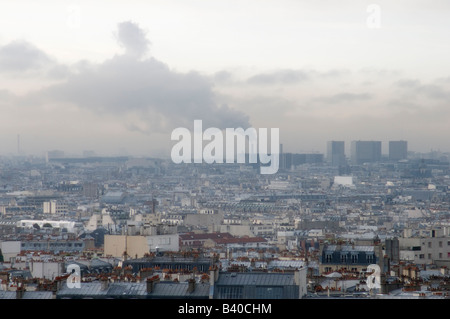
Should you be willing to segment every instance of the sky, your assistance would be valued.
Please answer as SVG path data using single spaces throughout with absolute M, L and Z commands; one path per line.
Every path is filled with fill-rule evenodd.
M 67 155 L 80 156 L 85 150 L 93 150 L 99 155 L 170 156 L 172 131 L 179 126 L 193 129 L 193 120 L 202 119 L 204 128 L 278 128 L 285 152 L 325 152 L 328 140 L 344 140 L 348 151 L 352 140 L 378 140 L 383 142 L 383 152 L 387 153 L 388 140 L 407 140 L 409 150 L 419 152 L 450 151 L 450 18 L 450 2 L 443 0 L 424 1 L 414 0 L 381 1 L 347 0 L 207 0 L 116 0 L 80 1 L 50 0 L 0 2 L 0 155 L 41 155 L 50 150 L 63 150 Z

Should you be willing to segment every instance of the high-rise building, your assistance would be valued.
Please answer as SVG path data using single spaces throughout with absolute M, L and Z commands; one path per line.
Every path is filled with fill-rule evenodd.
M 343 141 L 329 141 L 327 144 L 327 161 L 330 165 L 335 166 L 341 166 L 345 165 L 346 162 L 345 157 L 345 142 Z
M 351 146 L 351 160 L 353 164 L 361 164 L 369 162 L 376 162 L 381 160 L 381 141 L 352 141 Z
M 389 160 L 393 161 L 397 161 L 406 159 L 407 157 L 407 141 L 389 141 Z

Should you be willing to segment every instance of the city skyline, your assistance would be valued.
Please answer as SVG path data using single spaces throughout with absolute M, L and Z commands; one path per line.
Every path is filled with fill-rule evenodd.
M 315 4 L 304 1 L 259 2 L 217 1 L 207 4 L 198 1 L 132 2 L 85 2 L 63 3 L 47 0 L 38 5 L 30 1 L 2 4 L 0 15 L 0 133 L 1 155 L 27 154 L 43 156 L 46 151 L 58 149 L 71 154 L 81 154 L 86 150 L 95 150 L 100 155 L 121 155 L 169 157 L 172 144 L 169 133 L 178 126 L 191 127 L 194 120 L 199 119 L 213 127 L 278 127 L 286 152 L 326 152 L 327 141 L 378 140 L 385 144 L 392 140 L 407 140 L 409 150 L 423 152 L 433 150 L 450 151 L 448 121 L 450 117 L 446 104 L 450 97 L 450 75 L 444 67 L 450 48 L 446 38 L 450 25 L 445 13 L 450 7 L 445 1 L 437 1 L 432 8 L 418 1 L 400 1 L 393 4 L 387 1 L 363 2 L 353 0 Z

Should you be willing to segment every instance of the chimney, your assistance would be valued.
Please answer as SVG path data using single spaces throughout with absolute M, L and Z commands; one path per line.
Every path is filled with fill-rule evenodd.
M 191 278 L 193 279 L 189 279 L 188 282 L 188 290 L 186 290 L 190 293 L 194 292 L 196 284 L 196 283 L 195 279 Z
M 151 293 L 153 292 L 155 287 L 154 285 L 159 282 L 159 277 L 160 276 L 156 275 L 152 277 L 148 277 L 146 280 L 146 287 L 147 293 Z
M 212 287 L 217 280 L 218 280 L 219 274 L 219 268 L 215 265 L 210 268 L 210 277 L 209 275 L 210 280 L 210 284 Z
M 109 285 L 109 279 L 106 277 L 102 277 L 100 278 L 101 286 L 101 290 L 104 291 L 108 289 Z
M 25 291 L 25 288 L 21 285 L 17 287 L 16 294 L 16 299 L 22 299 L 24 295 Z

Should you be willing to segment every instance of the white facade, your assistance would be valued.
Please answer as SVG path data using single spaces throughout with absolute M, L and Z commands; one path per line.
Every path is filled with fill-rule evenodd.
M 5 241 L 0 243 L 0 247 L 4 258 L 4 261 L 7 262 L 11 260 L 11 258 L 16 257 L 21 251 L 21 242 L 19 241 Z
M 104 209 L 101 214 L 93 214 L 89 220 L 85 228 L 89 231 L 93 231 L 100 227 L 107 229 L 115 230 L 115 224 L 113 220 L 107 211 Z
M 33 277 L 34 278 L 42 278 L 49 279 L 53 280 L 55 277 L 60 276 L 64 274 L 64 262 L 60 261 L 61 262 L 39 261 L 32 261 L 30 264 L 30 270 Z
M 31 228 L 36 224 L 40 227 L 42 228 L 44 224 L 50 224 L 52 227 L 57 228 L 65 228 L 70 232 L 74 232 L 76 223 L 73 221 L 65 221 L 45 220 L 21 220 L 16 223 L 16 227 Z
M 347 187 L 351 187 L 354 186 L 353 181 L 353 177 L 351 176 L 335 176 L 334 179 L 334 185 L 339 185 Z
M 179 234 L 169 234 L 167 235 L 163 235 L 147 236 L 147 240 L 149 249 L 151 252 L 160 251 L 179 251 Z
M 67 203 L 61 202 L 55 200 L 51 200 L 53 201 L 43 202 L 43 213 L 46 214 L 63 214 L 68 213 L 68 207 Z

